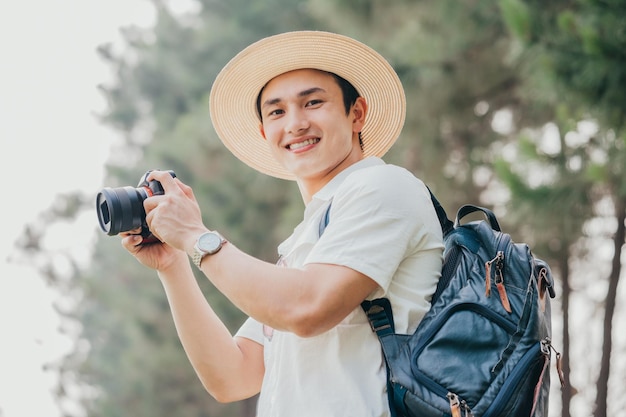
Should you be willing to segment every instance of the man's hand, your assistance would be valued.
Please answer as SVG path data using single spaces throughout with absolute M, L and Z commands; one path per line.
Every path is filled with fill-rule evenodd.
M 121 234 L 123 247 L 139 260 L 139 262 L 148 267 L 160 271 L 165 271 L 171 268 L 180 266 L 180 262 L 188 263 L 187 254 L 191 252 L 198 236 L 208 230 L 203 224 L 199 206 L 191 188 L 181 182 L 178 178 L 173 178 L 168 171 L 152 171 L 147 178 L 147 181 L 158 180 L 161 184 L 165 194 L 146 198 L 143 203 L 146 214 L 146 222 L 150 231 L 159 241 L 142 245 L 144 239 L 140 234 L 141 230 L 135 230 Z
M 182 251 L 176 249 L 166 244 L 159 242 L 155 242 L 143 245 L 143 237 L 140 235 L 141 229 L 137 229 L 129 232 L 121 233 L 122 241 L 122 246 L 136 258 L 140 263 L 149 268 L 155 269 L 160 271 L 164 271 L 174 267 L 181 262 L 188 262 L 186 254 Z
M 209 230 L 203 225 L 201 211 L 193 192 L 191 188 L 183 183 L 177 178 L 173 178 L 167 171 L 152 171 L 146 180 L 156 180 L 160 182 L 164 191 L 164 195 L 153 196 L 144 200 L 144 206 L 146 213 L 146 221 L 150 230 L 160 241 L 189 254 L 191 253 L 196 240 L 200 235 Z

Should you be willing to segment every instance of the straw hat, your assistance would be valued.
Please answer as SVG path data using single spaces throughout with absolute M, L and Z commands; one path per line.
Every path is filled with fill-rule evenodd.
M 320 31 L 298 31 L 285 33 L 265 38 L 250 45 L 234 57 L 219 73 L 213 85 L 210 96 L 210 111 L 213 124 L 218 135 L 227 148 L 244 163 L 261 172 L 279 178 L 293 180 L 294 176 L 274 159 L 266 142 L 260 134 L 256 105 L 257 96 L 265 85 L 276 76 L 297 69 L 317 69 L 337 74 L 351 83 L 368 103 L 368 113 L 362 133 L 365 156 L 383 156 L 397 139 L 404 124 L 406 105 L 403 87 L 395 71 L 383 57 L 371 48 L 346 36 Z

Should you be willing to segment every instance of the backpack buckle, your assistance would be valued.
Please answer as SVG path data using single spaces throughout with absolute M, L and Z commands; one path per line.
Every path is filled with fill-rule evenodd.
M 392 327 L 391 323 L 386 310 L 383 306 L 373 303 L 372 303 L 365 312 L 368 318 L 371 329 L 377 334 L 392 332 L 395 330 Z

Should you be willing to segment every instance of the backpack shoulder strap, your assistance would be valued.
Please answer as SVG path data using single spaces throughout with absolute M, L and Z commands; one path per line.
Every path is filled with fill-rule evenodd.
M 390 409 L 391 417 L 398 417 L 398 413 L 394 405 L 396 400 L 393 395 L 396 391 L 393 387 L 390 377 L 390 368 L 387 360 L 388 354 L 386 351 L 386 346 L 382 338 L 386 335 L 390 335 L 395 333 L 395 328 L 390 301 L 386 298 L 380 298 L 372 300 L 365 300 L 360 304 L 367 317 L 371 327 L 378 337 L 383 354 L 387 375 L 387 389 L 388 401 Z
M 331 201 L 328 205 L 324 214 L 320 220 L 320 222 L 318 228 L 319 232 L 318 236 L 321 237 L 325 230 L 329 222 L 330 218 L 330 211 L 332 204 L 332 199 Z
M 427 187 L 430 194 L 431 200 L 437 214 L 439 222 L 441 226 L 444 238 L 450 231 L 454 230 L 454 223 L 448 217 L 443 207 L 434 195 L 431 190 Z

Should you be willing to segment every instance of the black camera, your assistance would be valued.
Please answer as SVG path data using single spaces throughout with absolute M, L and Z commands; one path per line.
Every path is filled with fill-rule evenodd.
M 144 244 L 157 241 L 150 232 L 146 223 L 146 215 L 143 204 L 143 201 L 147 198 L 154 195 L 160 195 L 165 194 L 160 182 L 153 180 L 148 182 L 147 178 L 151 170 L 145 173 L 141 178 L 136 188 L 129 186 L 114 188 L 106 187 L 97 194 L 96 201 L 96 209 L 100 226 L 102 230 L 111 236 L 124 232 L 130 231 L 141 227 L 141 234 L 144 238 Z M 174 171 L 168 171 L 173 178 L 177 177 Z

